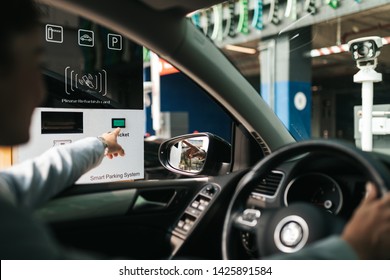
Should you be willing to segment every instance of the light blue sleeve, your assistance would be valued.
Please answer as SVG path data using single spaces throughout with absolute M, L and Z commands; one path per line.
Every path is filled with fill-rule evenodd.
M 274 255 L 266 259 L 277 260 L 355 260 L 359 258 L 351 246 L 345 241 L 338 236 L 331 236 L 322 240 L 311 244 L 300 251 L 295 253 L 287 254 L 280 254 Z
M 89 137 L 67 145 L 54 147 L 44 153 L 40 156 L 30 160 L 25 161 L 0 172 L 0 195 L 5 197 L 16 205 L 31 208 L 37 207 L 75 182 L 81 175 L 100 164 L 104 156 L 104 147 L 101 141 L 94 137 Z

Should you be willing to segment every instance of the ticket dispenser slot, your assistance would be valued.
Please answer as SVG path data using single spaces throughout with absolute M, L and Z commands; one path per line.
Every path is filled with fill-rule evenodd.
M 83 112 L 41 112 L 41 134 L 66 134 L 79 133 L 83 133 Z

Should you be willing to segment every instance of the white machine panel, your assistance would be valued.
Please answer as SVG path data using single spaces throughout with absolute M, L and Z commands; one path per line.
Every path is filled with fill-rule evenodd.
M 101 165 L 82 176 L 76 183 L 85 184 L 119 181 L 135 180 L 144 178 L 144 146 L 145 119 L 143 99 L 143 47 L 129 40 L 117 32 L 90 20 L 64 11 L 56 8 L 47 8 L 46 14 L 41 25 L 44 41 L 44 68 L 42 72 L 46 86 L 47 98 L 34 112 L 31 126 L 29 143 L 23 146 L 13 148 L 13 163 L 17 163 L 37 156 L 57 145 L 66 145 L 86 137 L 96 137 L 117 127 L 121 127 L 121 133 L 118 138 L 118 142 L 122 145 L 126 153 L 124 157 L 118 157 L 112 160 L 104 159 Z
M 144 124 L 144 114 L 143 110 L 76 109 L 54 108 L 37 108 L 34 113 L 31 126 L 31 139 L 28 144 L 20 147 L 13 152 L 14 162 L 19 162 L 39 155 L 56 145 L 65 145 L 73 142 L 88 136 L 98 136 L 105 132 L 113 130 L 113 122 L 119 122 L 120 125 L 124 120 L 124 125 L 118 138 L 118 142 L 123 146 L 126 154 L 124 157 L 120 157 L 110 160 L 105 158 L 101 164 L 81 177 L 77 182 L 83 184 L 141 179 L 144 177 L 143 146 Z M 50 130 L 50 127 L 43 128 L 44 123 L 45 113 L 58 114 L 63 119 L 57 123 L 52 120 L 53 132 L 45 133 L 40 133 L 45 130 Z M 73 128 L 74 130 L 79 129 L 78 133 L 71 132 L 71 120 L 64 118 L 67 114 L 74 115 L 82 119 L 81 127 Z M 67 130 L 67 133 L 61 133 L 60 129 Z

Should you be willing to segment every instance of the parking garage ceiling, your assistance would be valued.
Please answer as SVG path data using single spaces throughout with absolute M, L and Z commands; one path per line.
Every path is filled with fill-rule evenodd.
M 340 18 L 316 24 L 312 26 L 312 48 L 316 49 L 343 44 L 353 39 L 361 37 L 371 36 L 390 37 L 390 4 L 389 4 Z M 348 75 L 352 75 L 357 72 L 356 65 L 349 52 L 320 56 L 312 59 L 313 71 L 313 79 L 320 79 L 326 77 Z M 259 53 L 252 54 L 248 54 L 231 51 L 221 48 L 224 52 L 234 63 L 241 71 L 244 75 L 253 76 L 260 74 Z M 390 73 L 390 45 L 384 45 L 378 60 L 378 66 L 377 71 L 383 73 Z M 257 49 L 260 43 L 259 39 L 239 44 L 240 46 Z

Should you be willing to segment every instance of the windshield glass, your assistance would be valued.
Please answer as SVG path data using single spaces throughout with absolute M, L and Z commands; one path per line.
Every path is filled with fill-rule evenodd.
M 339 138 L 362 147 L 362 134 L 367 135 L 367 126 L 363 129 L 362 112 L 374 104 L 371 132 L 373 136 L 373 149 L 383 152 L 390 152 L 385 146 L 390 130 L 388 119 L 390 112 L 390 101 L 388 76 L 390 72 L 389 68 L 390 50 L 387 45 L 390 38 L 390 20 L 389 13 L 390 5 L 380 0 L 330 0 L 326 1 L 308 0 L 304 1 L 290 0 L 241 0 L 227 2 L 190 14 L 189 18 L 198 27 L 222 50 L 271 107 L 297 141 L 312 138 Z M 362 109 L 362 95 L 367 98 Z M 367 70 L 373 75 L 365 74 Z

